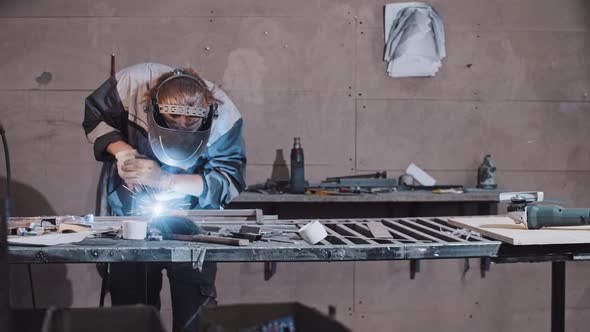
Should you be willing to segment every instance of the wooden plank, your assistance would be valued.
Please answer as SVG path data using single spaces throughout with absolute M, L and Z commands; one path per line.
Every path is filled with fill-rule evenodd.
M 370 221 L 366 223 L 366 225 L 370 231 L 374 238 L 394 239 L 392 235 L 389 231 L 382 223 L 374 221 Z
M 66 244 L 79 242 L 83 240 L 87 237 L 93 234 L 92 232 L 85 232 L 83 233 L 55 233 L 47 234 L 36 236 L 9 236 L 7 240 L 8 244 L 19 245 L 46 246 L 53 246 L 61 244 Z
M 517 224 L 511 219 L 505 216 L 485 216 L 483 217 L 450 217 L 448 223 L 454 226 L 469 229 L 491 238 L 505 242 L 514 245 L 531 245 L 554 244 L 569 244 L 590 243 L 590 226 L 558 227 L 551 227 L 533 230 L 528 230 L 523 224 Z

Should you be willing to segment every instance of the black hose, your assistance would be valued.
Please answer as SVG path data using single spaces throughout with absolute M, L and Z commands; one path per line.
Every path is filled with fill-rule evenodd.
M 9 289 L 8 243 L 7 239 L 8 223 L 10 215 L 10 196 L 11 192 L 10 187 L 11 177 L 9 153 L 4 128 L 0 122 L 0 135 L 2 139 L 6 166 L 6 191 L 4 199 L 4 210 L 0 218 L 0 270 L 2 285 L 0 285 L 3 288 L 1 293 L 4 298 L 0 298 L 0 324 L 8 331 L 12 331 L 13 327 L 11 318 L 12 314 L 10 310 Z
M 5 135 L 5 130 L 0 122 L 0 135 L 2 138 L 6 167 L 6 192 L 4 202 L 5 206 L 4 215 L 4 222 L 7 224 L 10 216 L 10 206 L 11 186 L 10 181 L 11 183 L 11 177 L 10 160 L 8 147 L 7 142 Z M 4 228 L 3 230 L 2 232 L 4 232 Z
M 32 270 L 31 264 L 27 264 L 28 273 L 30 290 L 31 296 L 32 309 L 36 309 L 36 302 L 34 288 L 34 283 L 33 279 Z

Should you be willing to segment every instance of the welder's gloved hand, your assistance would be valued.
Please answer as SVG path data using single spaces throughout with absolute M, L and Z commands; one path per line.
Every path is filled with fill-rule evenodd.
M 117 164 L 117 170 L 118 174 L 123 180 L 127 184 L 127 188 L 133 192 L 139 192 L 142 190 L 140 185 L 134 185 L 130 183 L 127 178 L 127 174 L 123 170 L 123 166 L 125 161 L 143 157 L 144 158 L 148 158 L 143 155 L 139 154 L 136 149 L 128 149 L 130 150 L 125 150 L 118 152 L 115 156 Z
M 136 149 L 128 149 L 130 150 L 126 150 L 120 151 L 114 155 L 116 156 L 115 157 L 117 162 L 117 169 L 118 173 L 121 178 L 124 178 L 125 176 L 124 172 L 122 168 L 125 161 L 130 160 L 135 158 L 140 155 L 139 154 Z
M 160 191 L 168 191 L 171 183 L 171 174 L 162 171 L 158 163 L 150 159 L 145 159 L 136 158 L 125 161 L 122 169 L 125 173 L 125 181 L 130 184 L 134 185 L 147 186 Z

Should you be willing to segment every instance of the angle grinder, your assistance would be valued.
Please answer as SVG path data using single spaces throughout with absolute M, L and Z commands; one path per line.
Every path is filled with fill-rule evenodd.
M 500 202 L 509 202 L 508 211 L 508 217 L 515 221 L 516 224 L 523 224 L 529 229 L 539 229 L 543 227 L 578 226 L 590 225 L 590 208 L 565 208 L 553 205 L 541 205 L 537 203 L 543 201 L 544 196 L 544 192 L 513 192 L 509 193 L 504 193 L 500 194 Z

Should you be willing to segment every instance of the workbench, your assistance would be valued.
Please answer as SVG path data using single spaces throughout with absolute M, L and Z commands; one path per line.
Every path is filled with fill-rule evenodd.
M 494 215 L 498 213 L 499 193 L 505 191 L 471 189 L 467 192 L 438 194 L 428 191 L 397 191 L 388 193 L 368 194 L 329 195 L 266 194 L 250 192 L 243 192 L 227 207 L 233 209 L 262 209 L 265 215 L 277 215 L 282 219 L 319 218 L 361 218 L 394 217 L 443 216 L 474 215 Z
M 316 245 L 310 245 L 302 240 L 293 238 L 292 243 L 276 242 L 254 242 L 248 246 L 238 247 L 216 244 L 166 240 L 160 241 L 141 241 L 104 238 L 90 238 L 78 243 L 45 247 L 9 246 L 9 263 L 63 263 L 132 262 L 195 262 L 204 250 L 204 261 L 225 262 L 276 262 L 394 260 L 481 257 L 495 256 L 500 246 L 500 241 L 491 241 L 469 232 L 465 233 L 452 226 L 447 225 L 441 218 L 411 218 L 393 219 L 325 219 L 321 221 L 328 229 L 328 237 Z M 285 220 L 265 221 L 264 226 L 271 227 L 280 227 L 284 231 L 295 231 L 310 220 Z M 380 223 L 396 235 L 391 239 L 373 239 L 366 224 L 371 221 Z M 232 223 L 207 223 L 207 227 L 222 227 Z
M 9 246 L 9 262 L 15 264 L 55 263 L 178 262 L 191 262 L 195 265 L 200 257 L 205 262 L 262 262 L 343 261 L 392 260 L 409 260 L 411 274 L 419 271 L 418 262 L 423 259 L 481 258 L 482 277 L 493 263 L 552 262 L 552 332 L 564 331 L 565 321 L 565 261 L 590 260 L 590 244 L 516 246 L 482 237 L 473 232 L 451 226 L 446 217 L 426 217 L 418 218 L 338 219 L 329 219 L 321 221 L 328 229 L 328 237 L 317 245 L 310 245 L 300 240 L 295 240 L 291 243 L 265 242 L 255 242 L 248 246 L 234 247 L 215 244 L 193 243 L 178 241 L 157 241 L 153 242 L 100 238 L 89 238 L 79 243 L 47 247 Z M 295 230 L 311 220 L 278 220 L 264 221 L 265 225 Z M 369 222 L 377 222 L 388 228 L 392 235 L 393 239 L 373 238 L 367 226 Z M 228 224 L 221 222 L 212 224 L 221 227 Z

